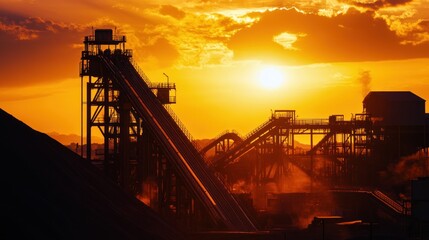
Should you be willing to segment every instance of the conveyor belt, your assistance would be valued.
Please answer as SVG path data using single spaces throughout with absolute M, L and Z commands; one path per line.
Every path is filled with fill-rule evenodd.
M 228 131 L 221 134 L 217 137 L 210 143 L 204 147 L 199 151 L 200 154 L 204 156 L 209 150 L 213 148 L 218 144 L 227 139 L 230 139 L 234 141 L 234 145 L 240 143 L 238 142 L 242 142 L 242 138 L 235 132 L 230 132 Z
M 128 96 L 135 110 L 142 118 L 145 123 L 151 130 L 159 143 L 165 150 L 165 154 L 177 170 L 179 175 L 187 185 L 195 196 L 207 208 L 209 213 L 215 222 L 224 224 L 229 230 L 241 231 L 256 231 L 257 229 L 234 198 L 220 181 L 207 166 L 197 150 L 172 117 L 159 101 L 150 89 L 145 81 L 145 76 L 140 74 L 133 65 L 128 57 L 120 54 L 115 55 L 100 55 L 100 59 L 106 70 L 114 82 L 120 89 L 124 93 Z
M 212 166 L 218 169 L 221 169 L 249 151 L 261 141 L 265 140 L 280 124 L 284 122 L 283 119 L 272 118 L 265 122 L 261 125 L 248 134 L 241 142 L 224 154 L 219 156 L 216 156 L 210 164 Z

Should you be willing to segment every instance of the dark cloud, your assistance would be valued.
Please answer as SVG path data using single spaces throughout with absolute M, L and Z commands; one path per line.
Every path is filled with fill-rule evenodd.
M 379 0 L 372 2 L 367 2 L 369 3 L 363 2 L 353 1 L 350 3 L 356 6 L 377 10 L 384 7 L 390 7 L 394 6 L 403 5 L 413 1 L 414 0 Z
M 233 36 L 228 43 L 228 47 L 233 51 L 236 59 L 254 59 L 291 64 L 305 64 L 327 62 L 370 61 L 388 60 L 429 57 L 429 42 L 424 42 L 416 45 L 402 43 L 410 39 L 398 37 L 389 27 L 383 19 L 375 18 L 372 12 L 363 13 L 351 8 L 347 13 L 338 15 L 330 18 L 313 14 L 307 14 L 291 9 L 287 10 L 266 11 L 261 17 L 260 21 L 248 28 L 243 29 Z M 275 42 L 273 38 L 284 32 L 298 35 L 297 39 L 292 45 L 293 49 L 287 49 Z
M 57 23 L 39 18 L 27 17 L 9 13 L 4 11 L 0 13 L 0 44 L 2 57 L 0 59 L 0 75 L 1 73 L 0 87 L 13 86 L 19 86 L 61 80 L 65 78 L 74 77 L 78 77 L 78 65 L 80 57 L 81 48 L 75 46 L 83 41 L 83 34 L 82 30 L 72 25 L 66 25 L 61 23 Z
M 186 13 L 175 7 L 170 5 L 162 5 L 160 11 L 161 14 L 166 15 L 173 17 L 177 19 L 181 19 L 185 17 L 186 15 Z
M 163 38 L 158 38 L 154 44 L 146 46 L 145 47 L 141 49 L 141 53 L 139 55 L 150 57 L 154 57 L 157 61 L 157 65 L 160 67 L 168 67 L 174 64 L 177 59 L 179 58 L 179 54 L 177 50 L 167 39 Z
M 155 60 L 157 66 L 166 67 L 174 63 L 179 56 L 177 49 L 170 41 L 162 37 L 163 32 L 157 32 L 158 26 L 165 24 L 165 20 L 157 15 L 151 15 L 151 17 L 142 17 L 140 9 L 134 10 L 124 5 L 114 5 L 115 15 L 110 14 L 113 8 L 106 12 L 104 18 L 98 18 L 94 21 L 85 25 L 76 25 L 60 22 L 38 17 L 33 17 L 5 10 L 0 8 L 0 46 L 1 50 L 0 65 L 0 87 L 8 87 L 23 86 L 60 81 L 66 78 L 74 78 L 79 77 L 79 64 L 82 47 L 83 37 L 92 33 L 91 27 L 95 29 L 99 27 L 117 29 L 118 34 L 126 34 L 128 39 L 127 46 L 135 51 L 140 59 L 151 61 Z M 160 11 L 177 19 L 182 17 L 181 10 L 171 6 L 163 6 Z M 120 23 L 114 19 L 121 19 Z M 160 29 L 169 29 L 170 27 Z

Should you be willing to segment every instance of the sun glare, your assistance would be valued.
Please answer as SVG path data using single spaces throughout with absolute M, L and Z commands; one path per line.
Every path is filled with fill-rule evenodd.
M 271 90 L 279 88 L 283 83 L 284 81 L 284 76 L 285 78 L 283 71 L 278 67 L 273 66 L 269 66 L 261 69 L 259 73 L 259 83 L 263 88 Z

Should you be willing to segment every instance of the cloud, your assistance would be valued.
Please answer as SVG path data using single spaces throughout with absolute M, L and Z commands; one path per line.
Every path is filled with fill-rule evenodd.
M 41 98 L 48 97 L 52 95 L 52 93 L 41 92 L 29 93 L 22 93 L 19 91 L 13 92 L 13 93 L 1 88 L 0 87 L 0 92 L 2 92 L 2 94 L 0 96 L 0 101 L 3 102 L 13 102 L 20 101 L 31 100 Z
M 305 64 L 331 62 L 372 61 L 429 57 L 429 41 L 418 44 L 404 44 L 404 41 L 411 40 L 410 36 L 398 37 L 394 31 L 390 29 L 385 20 L 375 17 L 373 12 L 360 12 L 352 8 L 345 13 L 330 17 L 320 16 L 315 14 L 303 13 L 293 9 L 283 9 L 263 12 L 259 21 L 248 28 L 244 28 L 238 32 L 228 41 L 227 46 L 234 51 L 235 59 L 256 59 L 273 62 L 289 64 Z M 301 36 L 292 42 L 293 49 L 284 47 L 272 38 L 285 32 L 291 35 Z
M 157 66 L 162 67 L 168 67 L 173 65 L 177 60 L 179 56 L 179 54 L 177 50 L 167 39 L 163 38 L 159 38 L 151 45 L 149 45 L 143 48 L 141 53 L 140 54 L 147 57 L 151 58 L 151 57 L 155 58 L 157 62 Z
M 60 81 L 67 78 L 79 78 L 78 66 L 83 48 L 83 37 L 92 33 L 91 28 L 109 28 L 116 29 L 118 34 L 123 34 L 127 36 L 127 47 L 133 49 L 143 60 L 146 56 L 156 61 L 158 67 L 170 66 L 177 60 L 178 54 L 176 49 L 166 38 L 162 37 L 162 32 L 155 32 L 149 35 L 146 29 L 156 29 L 166 21 L 155 14 L 147 14 L 149 17 L 139 17 L 143 13 L 137 10 L 126 8 L 122 9 L 118 6 L 113 6 L 111 10 L 116 8 L 116 12 L 120 12 L 119 16 L 128 15 L 128 20 L 132 20 L 131 25 L 116 21 L 117 16 L 107 16 L 80 25 L 55 21 L 38 17 L 33 17 L 2 10 L 0 10 L 0 45 L 4 47 L 0 61 L 0 70 L 1 74 L 0 87 L 25 86 Z
M 0 14 L 0 44 L 2 47 L 0 62 L 0 72 L 1 76 L 0 87 L 11 86 L 20 86 L 29 84 L 47 82 L 55 80 L 73 77 L 78 77 L 78 72 L 77 63 L 80 58 L 80 50 L 74 46 L 82 42 L 82 30 L 76 26 L 59 23 L 39 18 L 27 17 L 3 11 Z
M 153 57 L 158 58 L 158 62 L 162 61 L 164 65 L 173 64 L 178 67 L 200 67 L 204 65 L 218 64 L 222 64 L 232 59 L 231 50 L 228 49 L 225 44 L 230 36 L 234 35 L 238 31 L 249 23 L 240 23 L 226 16 L 219 14 L 212 13 L 208 14 L 197 14 L 186 12 L 186 15 L 182 19 L 170 18 L 167 23 L 158 25 L 146 26 L 140 36 L 143 42 L 142 52 L 146 52 Z M 156 44 L 162 44 L 168 48 L 156 47 Z
M 168 15 L 177 19 L 183 19 L 185 17 L 186 13 L 173 6 L 169 5 L 163 5 L 162 7 L 161 5 L 160 13 L 164 15 Z
M 352 1 L 351 4 L 356 6 L 361 7 L 368 8 L 373 10 L 377 10 L 381 8 L 388 7 L 392 7 L 402 5 L 404 5 L 413 1 L 414 0 L 378 0 L 374 1 L 367 1 L 369 2 L 363 1 Z
M 54 81 L 64 78 L 78 77 L 78 66 L 83 37 L 91 33 L 90 27 L 109 27 L 116 28 L 119 34 L 127 35 L 127 47 L 134 50 L 136 59 L 140 62 L 149 62 L 148 67 L 188 67 L 227 63 L 233 60 L 245 60 L 252 59 L 294 64 L 322 63 L 326 62 L 382 60 L 427 57 L 429 37 L 427 21 L 422 20 L 404 23 L 405 19 L 392 19 L 382 18 L 372 12 L 361 13 L 353 9 L 346 11 L 342 7 L 344 3 L 333 4 L 316 1 L 258 1 L 254 2 L 234 0 L 178 2 L 166 1 L 161 5 L 156 1 L 147 1 L 127 0 L 122 2 L 94 0 L 88 1 L 79 0 L 74 5 L 67 1 L 28 3 L 31 7 L 24 8 L 24 2 L 10 4 L 8 9 L 16 8 L 7 12 L 4 6 L 0 8 L 0 42 L 2 47 L 7 46 L 2 53 L 0 60 L 2 75 L 0 86 L 14 86 Z M 326 17 L 319 15 L 319 10 L 324 7 L 335 10 Z M 54 18 L 49 18 L 50 4 L 54 4 L 62 14 L 53 13 Z M 72 6 L 79 8 L 84 16 L 77 18 L 71 12 Z M 295 8 L 285 9 L 293 5 L 300 6 L 299 10 Z M 263 10 L 279 8 L 270 12 Z M 27 71 L 21 71 L 24 65 Z
M 285 32 L 273 37 L 273 40 L 284 47 L 285 49 L 289 49 L 293 50 L 294 48 L 295 50 L 297 49 L 293 47 L 293 45 L 298 39 L 298 37 L 305 37 L 305 34 L 292 34 Z

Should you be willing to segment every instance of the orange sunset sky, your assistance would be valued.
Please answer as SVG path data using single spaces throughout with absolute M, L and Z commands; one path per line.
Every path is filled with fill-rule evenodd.
M 177 86 L 177 103 L 173 108 L 194 138 L 211 138 L 228 129 L 234 129 L 244 135 L 268 119 L 273 109 L 295 109 L 299 118 L 326 118 L 333 114 L 343 114 L 347 120 L 355 113 L 362 113 L 362 99 L 369 90 L 410 90 L 425 99 L 429 100 L 429 0 L 410 0 L 278 1 L 260 0 L 254 1 L 232 0 L 143 1 L 135 0 L 0 0 L 0 107 L 36 130 L 48 133 L 80 134 L 80 88 L 79 65 L 84 36 L 90 35 L 92 28 L 114 28 L 116 32 L 127 36 L 127 48 L 133 49 L 134 58 L 153 83 L 166 81 L 165 72 Z

